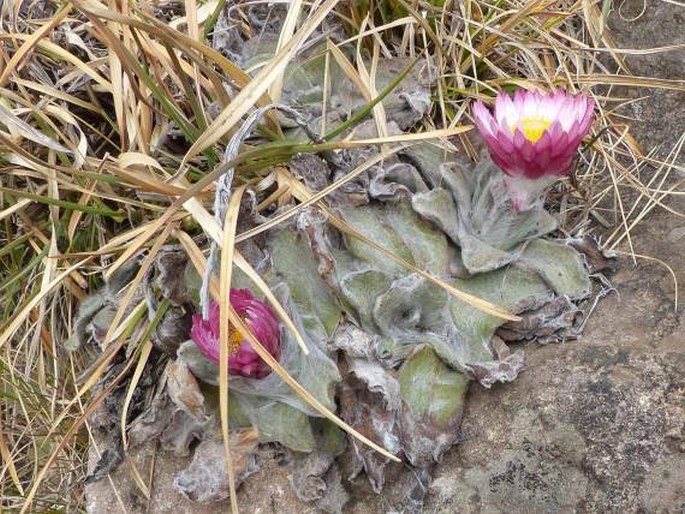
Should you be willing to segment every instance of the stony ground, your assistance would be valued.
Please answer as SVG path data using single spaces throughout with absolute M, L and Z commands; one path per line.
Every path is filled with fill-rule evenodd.
M 427 512 L 608 512 L 681 512 L 685 507 L 685 379 L 681 373 L 685 362 L 685 343 L 681 330 L 682 316 L 673 312 L 673 280 L 658 264 L 641 264 L 634 269 L 627 260 L 612 282 L 618 292 L 601 302 L 580 340 L 561 345 L 527 348 L 528 370 L 515 383 L 487 391 L 473 387 L 462 427 L 466 441 L 445 460 L 434 482 Z M 685 238 L 670 243 L 666 236 L 673 220 L 661 215 L 641 234 L 645 249 L 675 263 L 677 256 L 685 250 Z M 685 266 L 677 270 L 680 280 L 685 279 Z
M 674 311 L 674 280 L 664 264 L 639 258 L 636 265 L 628 258 L 621 258 L 621 269 L 610 279 L 615 291 L 599 302 L 580 340 L 558 345 L 527 345 L 527 369 L 515 382 L 486 390 L 477 385 L 471 387 L 462 426 L 463 443 L 450 452 L 438 468 L 427 497 L 425 512 L 445 513 L 464 512 L 649 512 L 685 512 L 685 367 L 685 338 L 682 309 Z M 611 24 L 618 47 L 643 48 L 684 43 L 685 8 L 672 4 L 647 0 L 645 11 L 636 21 L 644 2 L 627 0 L 613 17 Z M 685 131 L 685 93 L 649 90 L 630 91 L 634 98 L 650 95 L 633 103 L 626 113 L 634 117 L 633 134 L 646 150 L 660 144 L 669 149 Z M 685 219 L 661 210 L 653 214 L 632 233 L 636 253 L 659 258 L 671 266 L 681 287 L 685 284 Z M 242 487 L 239 497 L 243 512 L 263 513 L 316 512 L 296 500 L 289 485 L 285 469 L 270 461 Z M 631 70 L 637 75 L 676 79 L 685 79 L 685 49 L 627 59 Z M 164 479 L 154 482 L 157 489 L 151 512 L 225 512 L 227 504 L 201 508 L 178 500 Z M 385 513 L 385 498 L 373 494 L 361 478 L 346 511 L 357 514 Z M 106 482 L 89 496 L 90 512 L 115 512 L 117 500 L 105 491 L 110 486 Z M 157 463 L 159 476 L 170 476 L 184 464 L 171 460 Z M 679 212 L 685 212 L 685 197 L 671 199 L 668 204 Z M 121 498 L 129 507 L 131 499 Z

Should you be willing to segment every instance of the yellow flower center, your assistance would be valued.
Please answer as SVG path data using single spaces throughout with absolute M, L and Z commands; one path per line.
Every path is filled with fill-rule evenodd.
M 229 356 L 234 355 L 238 350 L 242 342 L 245 338 L 241 332 L 231 327 L 230 331 L 229 336 L 228 350 Z
M 526 117 L 519 120 L 518 124 L 514 124 L 510 125 L 510 129 L 513 134 L 519 128 L 524 134 L 527 139 L 533 143 L 537 142 L 542 136 L 545 131 L 549 128 L 552 123 L 550 120 L 540 116 L 534 117 Z

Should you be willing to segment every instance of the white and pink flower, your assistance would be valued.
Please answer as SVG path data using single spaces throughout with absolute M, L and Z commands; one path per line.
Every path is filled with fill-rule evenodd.
M 546 95 L 535 91 L 518 90 L 512 98 L 506 93 L 498 94 L 492 113 L 480 100 L 474 104 L 473 110 L 476 126 L 484 138 L 493 161 L 509 176 L 535 180 L 544 177 L 560 177 L 570 171 L 580 142 L 587 134 L 593 121 L 594 101 L 581 94 L 574 95 L 561 90 Z

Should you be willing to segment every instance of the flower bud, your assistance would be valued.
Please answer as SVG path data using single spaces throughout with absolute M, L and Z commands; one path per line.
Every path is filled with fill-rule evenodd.
M 232 289 L 230 293 L 230 302 L 237 313 L 245 322 L 259 342 L 277 361 L 281 358 L 280 331 L 278 319 L 270 307 L 264 302 L 255 298 L 249 290 L 243 289 Z M 241 332 L 234 327 L 230 325 L 228 370 L 231 374 L 260 379 L 265 377 L 271 373 L 271 369 L 255 351 L 250 343 Z M 212 300 L 208 319 L 204 320 L 201 314 L 194 314 L 191 330 L 191 337 L 205 356 L 211 360 L 218 363 L 220 359 L 220 305 Z

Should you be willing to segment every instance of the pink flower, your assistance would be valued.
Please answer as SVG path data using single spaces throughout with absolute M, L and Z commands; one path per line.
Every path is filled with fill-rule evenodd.
M 581 94 L 573 95 L 561 90 L 546 95 L 533 91 L 518 90 L 512 99 L 507 93 L 498 93 L 493 113 L 480 100 L 474 104 L 473 110 L 476 126 L 485 140 L 493 160 L 505 173 L 513 177 L 536 179 L 546 176 L 559 177 L 569 172 L 580 142 L 588 132 L 593 121 L 594 101 Z
M 264 302 L 256 299 L 248 289 L 232 289 L 230 293 L 230 302 L 237 313 L 245 322 L 257 339 L 275 359 L 279 360 L 281 355 L 279 322 L 271 308 Z M 230 327 L 229 354 L 228 368 L 230 373 L 258 379 L 264 378 L 271 373 L 271 369 L 258 355 L 244 336 L 235 327 Z M 220 345 L 220 306 L 216 301 L 211 302 L 208 321 L 203 319 L 201 314 L 193 314 L 191 337 L 205 356 L 215 362 L 219 363 Z

